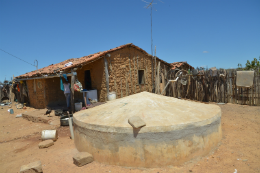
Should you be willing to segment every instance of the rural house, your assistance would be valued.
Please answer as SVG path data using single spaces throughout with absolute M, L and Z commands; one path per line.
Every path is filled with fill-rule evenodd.
M 97 99 L 102 102 L 107 101 L 107 96 L 109 92 L 115 92 L 117 98 L 119 98 L 144 91 L 152 92 L 161 86 L 155 82 L 160 78 L 161 83 L 166 83 L 167 73 L 171 68 L 170 64 L 156 57 L 155 58 L 142 49 L 130 43 L 106 51 L 100 52 L 79 58 L 72 58 L 56 64 L 52 64 L 46 67 L 21 75 L 16 77 L 16 80 L 21 81 L 26 84 L 30 105 L 35 108 L 44 108 L 61 104 L 65 104 L 65 99 L 63 91 L 60 88 L 60 77 L 63 74 L 67 74 L 69 81 L 71 81 L 71 77 L 74 73 L 73 69 L 76 69 L 76 74 L 75 78 L 82 84 L 83 89 L 92 90 L 97 90 Z M 74 96 L 75 102 L 83 101 L 83 96 L 81 92 L 75 91 Z
M 186 70 L 186 71 L 194 69 L 195 68 L 190 65 L 185 61 L 183 62 L 177 62 L 171 63 L 172 69 L 172 70 L 176 71 L 181 70 Z

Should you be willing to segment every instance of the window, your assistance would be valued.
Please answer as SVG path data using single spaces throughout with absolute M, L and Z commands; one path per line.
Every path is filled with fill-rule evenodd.
M 138 70 L 138 84 L 144 84 L 145 83 L 144 70 Z

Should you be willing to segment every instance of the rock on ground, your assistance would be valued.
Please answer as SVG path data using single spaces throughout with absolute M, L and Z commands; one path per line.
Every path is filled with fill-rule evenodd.
M 44 141 L 39 143 L 38 145 L 40 149 L 43 148 L 47 148 L 53 145 L 54 145 L 54 144 L 53 140 L 46 140 Z
M 139 128 L 145 126 L 146 124 L 141 118 L 137 116 L 134 116 L 128 119 L 128 123 L 134 128 Z
M 92 155 L 86 152 L 81 152 L 77 153 L 75 156 L 74 154 L 73 160 L 74 164 L 78 166 L 79 166 L 79 167 L 92 162 L 94 160 Z
M 42 166 L 41 161 L 35 161 L 37 162 L 33 162 L 27 165 L 23 165 L 20 170 L 20 173 L 43 173 L 42 168 Z

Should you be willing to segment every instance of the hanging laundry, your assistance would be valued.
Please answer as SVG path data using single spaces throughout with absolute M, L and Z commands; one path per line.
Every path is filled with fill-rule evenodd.
M 67 75 L 65 74 L 63 74 L 63 78 L 64 77 L 67 82 L 68 80 Z
M 20 88 L 19 85 L 21 84 L 18 84 L 17 87 L 18 92 L 20 92 Z
M 80 91 L 80 89 L 78 85 L 76 84 L 74 84 L 74 91 Z
M 22 90 L 23 95 L 27 97 L 27 91 L 28 93 L 27 88 L 25 83 L 21 84 L 23 85 Z
M 209 69 L 210 76 L 217 76 L 217 68 L 215 67 L 213 67 Z
M 60 88 L 63 92 L 64 91 L 64 87 L 61 75 L 60 78 Z
M 238 87 L 251 87 L 253 84 L 254 75 L 254 71 L 237 71 L 237 75 L 236 84 Z

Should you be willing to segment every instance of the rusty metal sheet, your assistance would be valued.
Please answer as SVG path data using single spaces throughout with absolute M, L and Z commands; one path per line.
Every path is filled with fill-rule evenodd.
M 237 75 L 236 84 L 238 87 L 251 87 L 253 84 L 254 75 L 254 71 L 237 71 Z

